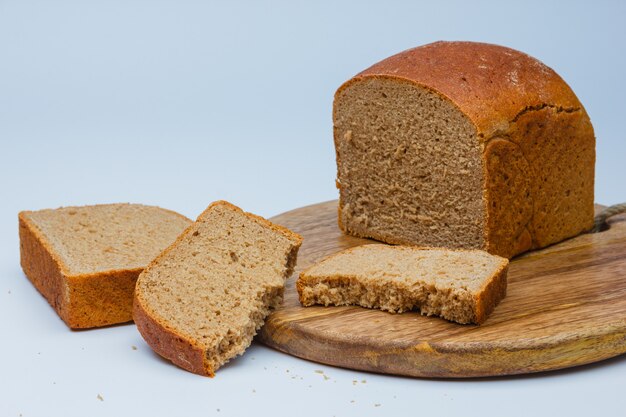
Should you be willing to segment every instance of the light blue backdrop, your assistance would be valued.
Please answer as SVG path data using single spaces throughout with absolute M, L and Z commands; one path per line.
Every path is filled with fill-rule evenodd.
M 164 1 L 0 1 L 0 175 L 5 207 L 10 214 L 25 209 L 100 202 L 129 201 L 163 205 L 194 217 L 213 199 L 226 198 L 267 216 L 305 204 L 335 198 L 331 116 L 332 93 L 345 80 L 376 61 L 407 48 L 437 40 L 472 40 L 503 44 L 527 52 L 557 70 L 574 89 L 592 117 L 598 139 L 597 201 L 607 203 L 626 200 L 626 148 L 623 130 L 626 64 L 626 7 L 624 2 L 536 1 L 517 2 L 453 1 L 425 2 L 312 1 L 252 2 Z M 2 229 L 14 233 L 14 217 Z

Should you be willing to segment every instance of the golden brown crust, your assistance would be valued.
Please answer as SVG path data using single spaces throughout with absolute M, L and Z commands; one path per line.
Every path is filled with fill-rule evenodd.
M 47 300 L 67 326 L 73 329 L 83 329 L 104 326 L 132 321 L 132 310 L 133 296 L 136 280 L 143 269 L 139 268 L 104 271 L 91 274 L 71 274 L 68 269 L 47 238 L 29 218 L 31 211 L 23 211 L 18 214 L 21 264 L 26 276 Z M 159 208 L 162 210 L 188 220 L 185 216 L 173 211 Z
M 509 258 L 530 249 L 541 248 L 579 234 L 591 228 L 593 223 L 595 148 L 595 139 L 592 126 L 584 110 L 569 112 L 547 106 L 519 116 L 506 136 L 490 139 L 484 153 L 489 172 L 486 179 L 487 199 L 490 203 L 488 213 L 489 251 Z
M 593 127 L 584 109 L 576 112 L 559 111 L 549 107 L 520 116 L 511 132 L 511 140 L 519 145 L 527 159 L 532 162 L 533 178 L 531 192 L 534 208 L 533 218 L 529 225 L 534 248 L 541 248 L 588 230 L 593 226 L 594 210 L 595 142 Z M 536 145 L 541 141 L 541 146 Z
M 506 138 L 497 137 L 488 141 L 485 145 L 484 155 L 485 179 L 487 210 L 486 228 L 487 234 L 487 251 L 508 258 L 518 253 L 526 251 L 532 248 L 532 240 L 529 233 L 528 228 L 533 216 L 534 206 L 531 198 L 532 186 L 532 170 L 518 145 Z
M 149 346 L 157 353 L 182 368 L 194 373 L 205 376 L 214 377 L 214 370 L 210 368 L 205 359 L 205 354 L 203 349 L 196 343 L 185 335 L 181 335 L 168 328 L 166 324 L 162 323 L 155 319 L 153 315 L 147 312 L 144 308 L 140 299 L 141 297 L 136 295 L 133 304 L 133 317 L 139 331 Z
M 138 269 L 109 271 L 95 274 L 89 274 L 70 276 L 65 277 L 69 294 L 68 319 L 71 328 L 88 328 L 128 322 L 132 321 L 132 306 L 133 296 L 136 280 L 143 269 Z
M 372 66 L 346 82 L 336 91 L 335 100 L 352 84 L 368 78 L 385 78 L 411 82 L 453 103 L 476 127 L 477 140 L 483 144 L 484 207 L 486 211 L 485 232 L 486 251 L 509 258 L 531 249 L 544 247 L 588 230 L 593 225 L 593 186 L 595 159 L 595 137 L 588 115 L 572 90 L 556 72 L 537 60 L 521 52 L 501 46 L 470 42 L 437 42 L 399 53 Z M 341 220 L 342 200 L 340 191 L 339 214 L 339 228 L 347 231 Z M 339 139 L 335 131 L 335 149 Z M 385 239 L 389 243 L 404 243 Z
M 488 138 L 499 132 L 508 130 L 508 123 L 513 120 L 521 113 L 547 103 L 565 109 L 574 109 L 581 108 L 581 104 L 573 92 L 556 72 L 537 60 L 519 51 L 496 45 L 473 42 L 436 42 L 399 53 L 375 64 L 342 85 L 337 92 L 336 96 L 350 84 L 366 77 L 387 77 L 404 79 L 436 92 L 451 101 L 463 111 L 477 127 L 480 136 Z
M 66 323 L 70 327 L 74 327 L 74 323 L 69 320 L 68 307 L 69 298 L 64 271 L 66 270 L 58 256 L 50 248 L 42 234 L 32 223 L 28 217 L 28 212 L 20 212 L 18 216 L 20 245 L 20 260 L 22 268 L 26 276 Z
M 506 296 L 507 284 L 507 276 L 509 264 L 507 261 L 488 283 L 487 282 L 481 292 L 477 295 L 475 303 L 475 310 L 476 314 L 475 321 L 478 324 L 482 324 L 489 316 L 502 299 Z

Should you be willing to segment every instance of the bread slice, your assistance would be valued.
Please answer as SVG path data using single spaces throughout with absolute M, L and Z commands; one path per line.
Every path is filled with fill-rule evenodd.
M 190 224 L 191 220 L 177 213 L 157 207 L 134 204 L 107 204 L 78 207 L 68 207 L 35 211 L 25 211 L 18 213 L 21 265 L 27 277 L 48 301 L 70 328 L 89 328 L 125 322 L 132 320 L 132 299 L 136 280 L 142 270 Z
M 370 244 L 349 249 L 331 256 L 301 273 L 297 282 L 297 288 L 302 305 L 309 306 L 314 304 L 331 305 L 357 305 L 370 308 L 377 308 L 391 312 L 401 312 L 417 309 L 424 315 L 435 315 L 463 324 L 484 322 L 506 293 L 508 260 L 479 250 L 422 249 L 413 247 L 393 246 L 378 244 Z
M 134 318 L 140 333 L 154 351 L 186 370 L 202 375 L 213 376 L 216 370 L 230 359 L 243 353 L 271 310 L 281 303 L 286 279 L 292 274 L 302 237 L 262 218 L 246 212 L 225 201 L 219 201 L 210 205 L 187 230 L 142 273 L 137 282 L 134 305 Z
M 594 207 L 595 136 L 589 116 L 572 90 L 555 71 L 524 53 L 501 46 L 471 42 L 437 42 L 399 53 L 372 66 L 343 84 L 336 92 L 333 111 L 334 137 L 337 160 L 337 185 L 340 191 L 339 224 L 342 230 L 352 235 L 373 238 L 387 243 L 419 246 L 478 249 L 509 258 L 531 249 L 541 248 L 578 234 L 593 227 Z

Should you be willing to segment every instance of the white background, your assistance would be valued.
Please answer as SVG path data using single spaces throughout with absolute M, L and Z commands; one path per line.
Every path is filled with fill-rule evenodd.
M 427 2 L 255 2 L 165 1 L 0 1 L 0 328 L 0 416 L 248 415 L 252 413 L 315 416 L 427 414 L 498 415 L 623 415 L 626 404 L 623 388 L 626 377 L 626 357 L 575 369 L 531 376 L 463 381 L 414 379 L 369 374 L 306 362 L 256 344 L 210 380 L 182 371 L 153 354 L 132 325 L 77 332 L 68 330 L 24 276 L 19 265 L 17 216 L 18 210 L 109 202 L 132 202 L 159 205 L 194 217 L 213 200 L 226 199 L 260 215 L 271 216 L 296 207 L 336 198 L 334 150 L 332 144 L 331 106 L 334 90 L 345 80 L 376 61 L 407 48 L 437 40 L 472 40 L 503 44 L 527 52 L 557 70 L 572 87 L 590 114 L 597 135 L 596 201 L 609 204 L 626 200 L 624 124 L 626 11 L 624 2 Z

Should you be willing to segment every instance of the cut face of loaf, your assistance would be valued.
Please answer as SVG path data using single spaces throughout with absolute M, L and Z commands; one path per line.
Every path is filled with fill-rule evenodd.
M 135 294 L 134 318 L 140 333 L 153 350 L 182 368 L 201 375 L 213 376 L 216 370 L 230 359 L 243 353 L 271 310 L 282 302 L 285 279 L 291 275 L 302 239 L 299 235 L 257 216 L 245 212 L 227 202 L 219 201 L 210 205 L 175 243 L 154 260 L 138 280 Z
M 551 69 L 523 53 L 499 46 L 467 42 L 439 42 L 410 50 L 384 60 L 346 82 L 336 93 L 334 104 L 334 134 L 337 159 L 337 185 L 340 191 L 339 224 L 345 232 L 361 237 L 369 237 L 389 243 L 439 247 L 482 249 L 508 258 L 533 248 L 540 248 L 578 234 L 592 227 L 595 142 L 592 126 L 584 109 L 567 84 Z
M 484 322 L 506 293 L 508 260 L 478 250 L 458 251 L 372 244 L 352 248 L 329 257 L 301 273 L 297 283 L 297 288 L 302 305 L 309 306 L 316 304 L 327 305 L 355 305 L 399 313 L 415 309 L 428 316 L 434 315 L 463 324 Z
M 29 279 L 48 301 L 70 328 L 89 328 L 125 322 L 132 320 L 132 303 L 135 283 L 141 271 L 192 222 L 186 217 L 165 209 L 135 204 L 108 204 L 100 205 L 19 212 L 20 255 L 22 268 Z
M 483 177 L 480 147 L 471 123 L 453 104 L 425 88 L 404 81 L 372 78 L 355 84 L 346 90 L 336 104 L 340 115 L 337 141 L 341 190 L 341 223 L 349 232 L 395 243 L 420 243 L 443 247 L 484 248 L 485 214 L 483 204 Z

